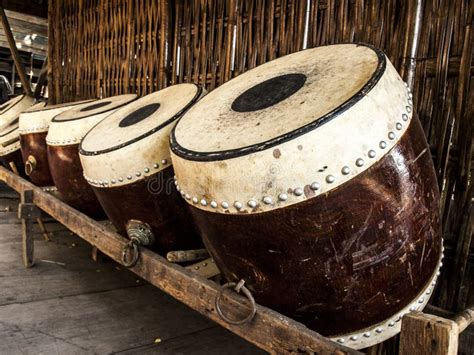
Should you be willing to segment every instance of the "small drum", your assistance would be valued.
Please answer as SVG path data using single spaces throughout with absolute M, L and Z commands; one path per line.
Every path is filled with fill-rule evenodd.
M 79 144 L 86 133 L 99 122 L 119 108 L 128 104 L 138 97 L 133 94 L 107 98 L 90 103 L 83 104 L 62 113 L 52 119 L 46 139 L 47 145 L 47 153 L 50 170 L 54 183 L 64 201 L 80 211 L 94 218 L 103 218 L 103 212 L 91 188 L 84 178 L 78 151 Z
M 40 106 L 35 105 L 21 114 L 20 113 L 19 128 L 21 149 L 23 160 L 25 167 L 25 172 L 33 183 L 39 186 L 49 186 L 54 185 L 51 175 L 47 158 L 46 137 L 50 123 L 53 117 L 80 104 L 95 101 L 93 100 L 86 100 L 77 102 L 48 106 L 44 107 L 44 104 Z
M 18 118 L 19 114 L 29 108 L 34 104 L 34 98 L 26 95 L 19 95 L 0 106 L 0 130 L 2 130 L 8 126 L 14 121 Z
M 19 131 L 18 116 L 17 119 L 13 121 L 0 132 L 0 158 L 2 165 L 11 170 L 15 173 L 24 177 L 23 170 L 23 162 L 21 156 L 20 144 L 19 137 Z
M 422 309 L 428 301 L 440 266 L 442 242 L 440 234 L 438 210 L 439 192 L 430 152 L 420 124 L 413 110 L 412 95 L 386 56 L 379 50 L 365 44 L 342 44 L 316 48 L 285 56 L 248 71 L 211 92 L 185 114 L 172 131 L 171 140 L 172 158 L 178 185 L 191 209 L 206 246 L 227 279 L 236 282 L 242 279 L 257 301 L 292 317 L 323 334 L 354 348 L 363 348 L 382 341 L 399 332 L 401 316 L 409 311 Z
M 145 245 L 154 243 L 153 249 L 162 254 L 172 250 L 186 249 L 203 246 L 192 224 L 188 209 L 176 190 L 173 179 L 174 173 L 171 163 L 169 147 L 169 133 L 179 117 L 203 95 L 203 89 L 193 84 L 178 84 L 148 95 L 119 110 L 94 127 L 84 138 L 80 147 L 80 156 L 86 180 L 93 188 L 104 210 L 119 232 L 130 235 L 138 225 L 152 238 L 146 242 L 140 241 Z

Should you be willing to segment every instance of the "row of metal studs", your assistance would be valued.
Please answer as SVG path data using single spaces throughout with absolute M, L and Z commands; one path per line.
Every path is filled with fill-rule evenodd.
M 44 127 L 33 128 L 19 129 L 19 132 L 20 134 L 25 133 L 30 133 L 41 132 L 48 131 L 49 127 L 50 126 L 42 126 Z
M 437 279 L 440 274 L 440 270 L 443 264 L 442 260 L 439 265 L 435 276 L 431 284 L 431 287 L 428 288 L 422 297 L 421 297 L 416 301 L 411 304 L 409 308 L 409 312 L 403 312 L 399 313 L 395 320 L 392 320 L 386 323 L 385 326 L 392 327 L 394 326 L 396 322 L 400 322 L 404 315 L 410 312 L 414 312 L 418 310 L 420 306 L 416 306 L 425 303 L 425 297 L 429 298 L 434 287 L 435 287 Z M 363 336 L 367 338 L 371 337 L 373 331 L 378 334 L 382 333 L 386 329 L 383 327 L 376 327 L 372 332 L 370 331 L 353 335 L 348 338 L 349 341 L 358 341 L 359 337 Z M 341 344 L 346 342 L 346 338 L 338 338 L 336 342 L 342 343 Z M 442 245 L 442 249 L 441 260 L 444 258 L 444 245 Z
M 109 185 L 109 180 L 95 180 L 88 177 L 84 175 L 84 177 L 89 184 L 99 186 L 107 186 Z M 124 178 L 125 177 L 119 177 L 116 179 L 111 179 L 110 182 L 113 185 L 117 183 L 117 181 L 120 183 L 124 181 L 125 179 L 129 180 L 133 180 L 133 175 L 128 175 Z M 164 159 L 160 161 L 162 166 L 169 164 L 167 159 Z M 143 171 L 145 175 L 146 174 L 150 173 L 151 169 L 147 167 L 145 167 Z M 138 171 L 133 174 L 138 178 L 142 177 L 142 172 Z M 153 166 L 154 170 L 159 169 L 160 165 L 156 162 Z
M 48 144 L 55 145 L 59 145 L 75 143 L 80 143 L 82 139 L 82 137 L 80 138 L 73 138 L 62 141 L 47 141 Z
M 181 190 L 175 175 L 175 184 L 177 189 L 186 200 L 189 200 L 196 204 L 200 203 L 204 207 L 208 205 L 207 199 L 199 199 L 196 197 L 192 197 Z M 401 118 L 405 123 L 409 119 L 408 114 L 412 112 L 412 94 L 407 84 L 405 83 L 408 93 L 408 104 L 405 108 L 407 113 L 403 113 Z M 310 184 L 311 191 L 317 191 L 321 188 L 320 183 L 315 181 Z M 293 191 L 294 196 L 299 196 L 303 195 L 304 191 L 302 187 L 296 187 Z M 336 177 L 333 175 L 327 175 L 325 179 L 327 184 L 331 184 L 336 181 Z M 269 205 L 273 203 L 272 197 L 268 196 L 264 196 L 262 200 L 264 204 Z M 357 158 L 354 164 L 358 167 L 362 167 L 365 163 L 364 158 Z M 342 175 L 348 175 L 351 171 L 350 167 L 346 165 L 341 168 Z M 280 193 L 278 196 L 278 200 L 283 202 L 288 199 L 288 193 Z M 258 202 L 252 199 L 247 202 L 248 207 L 253 208 L 257 207 Z M 235 201 L 233 205 L 239 212 L 243 207 L 243 203 L 239 201 Z M 374 149 L 370 149 L 367 154 L 370 159 L 375 158 L 377 153 Z M 382 139 L 379 143 L 379 149 L 384 150 L 387 146 L 387 142 Z M 390 131 L 388 134 L 388 139 L 393 141 L 396 137 L 395 131 Z M 395 127 L 397 131 L 401 131 L 404 125 L 400 122 L 396 122 Z M 229 203 L 225 201 L 221 202 L 221 206 L 224 210 L 229 208 Z M 218 204 L 216 201 L 212 200 L 209 204 L 212 208 L 217 208 Z
M 54 186 L 51 186 L 47 187 L 42 187 L 42 191 L 48 192 L 52 192 L 57 191 L 57 188 Z

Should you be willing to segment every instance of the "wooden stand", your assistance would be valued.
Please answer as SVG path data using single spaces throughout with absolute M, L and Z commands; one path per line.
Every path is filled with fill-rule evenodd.
M 207 259 L 185 268 L 169 262 L 164 258 L 146 249 L 141 249 L 138 263 L 129 270 L 133 272 L 178 300 L 246 340 L 271 353 L 362 354 L 334 342 L 309 329 L 300 323 L 260 305 L 256 305 L 256 314 L 251 322 L 241 325 L 236 325 L 225 322 L 217 313 L 215 307 L 215 299 L 221 288 L 218 284 L 207 279 L 218 274 L 218 270 L 212 260 Z M 100 223 L 87 217 L 50 194 L 4 168 L 0 166 L 0 179 L 21 194 L 19 217 L 22 221 L 23 257 L 25 267 L 34 266 L 34 248 L 32 234 L 32 224 L 41 214 L 41 209 L 83 239 L 91 244 L 94 248 L 120 263 L 122 251 L 128 240 Z M 402 322 L 400 354 L 404 355 L 419 354 L 455 354 L 457 350 L 457 341 L 459 333 L 471 323 L 474 317 L 474 309 L 468 309 L 454 320 L 450 320 L 418 312 L 405 315 Z M 247 301 L 234 292 L 227 292 L 222 300 L 222 307 L 230 319 L 241 319 L 247 315 L 249 310 Z

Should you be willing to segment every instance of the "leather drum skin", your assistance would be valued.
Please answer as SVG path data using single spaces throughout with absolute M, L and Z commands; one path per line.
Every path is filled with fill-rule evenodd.
M 34 103 L 34 98 L 26 95 L 20 95 L 11 99 L 0 106 L 0 131 L 2 131 L 6 128 L 13 122 L 17 120 L 19 115 L 26 110 L 31 107 Z
M 78 105 L 93 101 L 95 100 L 85 100 L 76 102 L 47 106 L 37 104 L 20 114 L 19 127 L 21 150 L 24 166 L 25 164 L 25 173 L 35 185 L 44 187 L 54 185 L 51 175 L 47 158 L 47 151 L 46 138 L 51 120 L 57 115 Z
M 17 119 L 12 121 L 8 126 L 4 127 L 0 134 L 0 160 L 2 165 L 23 177 L 25 177 L 23 163 L 21 156 L 20 144 L 19 139 L 19 131 L 18 116 Z
M 151 249 L 163 255 L 170 251 L 175 250 L 202 248 L 202 242 L 195 228 L 188 208 L 174 185 L 174 173 L 170 158 L 169 141 L 169 133 L 177 121 L 204 93 L 203 89 L 193 84 L 178 84 L 143 97 L 109 116 L 91 130 L 84 138 L 80 147 L 80 155 L 85 177 L 94 190 L 103 208 L 119 233 L 131 237 L 129 223 L 130 221 L 141 226 L 154 236 L 147 243 Z
M 225 277 L 232 282 L 242 280 L 258 302 L 289 316 L 330 338 L 352 348 L 364 348 L 383 341 L 399 332 L 401 316 L 410 311 L 421 310 L 428 301 L 441 264 L 442 250 L 438 211 L 439 192 L 429 148 L 419 121 L 414 113 L 412 95 L 388 59 L 380 50 L 364 44 L 341 44 L 310 49 L 276 59 L 243 74 L 214 90 L 189 110 L 178 122 L 171 135 L 172 158 L 177 183 L 192 211 L 194 219 L 209 251 Z
M 82 139 L 90 129 L 106 117 L 114 112 L 119 108 L 132 102 L 138 97 L 134 94 L 111 97 L 79 105 L 56 116 L 51 121 L 46 139 L 48 161 L 53 182 L 65 202 L 92 218 L 102 219 L 105 215 L 91 188 L 84 178 L 79 156 L 79 145 Z

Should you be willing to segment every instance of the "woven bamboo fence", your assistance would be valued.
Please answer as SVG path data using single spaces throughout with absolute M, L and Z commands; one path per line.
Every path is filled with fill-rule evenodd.
M 144 95 L 172 84 L 195 81 L 210 90 L 249 69 L 283 55 L 311 47 L 340 42 L 367 42 L 384 50 L 406 81 L 413 82 L 414 102 L 431 146 L 442 194 L 441 209 L 446 250 L 446 257 L 440 283 L 432 300 L 433 304 L 455 312 L 474 302 L 474 260 L 472 191 L 474 71 L 473 60 L 473 3 L 468 0 L 403 1 L 399 0 L 219 0 L 50 0 L 49 5 L 49 84 L 50 102 L 55 103 L 134 92 Z

